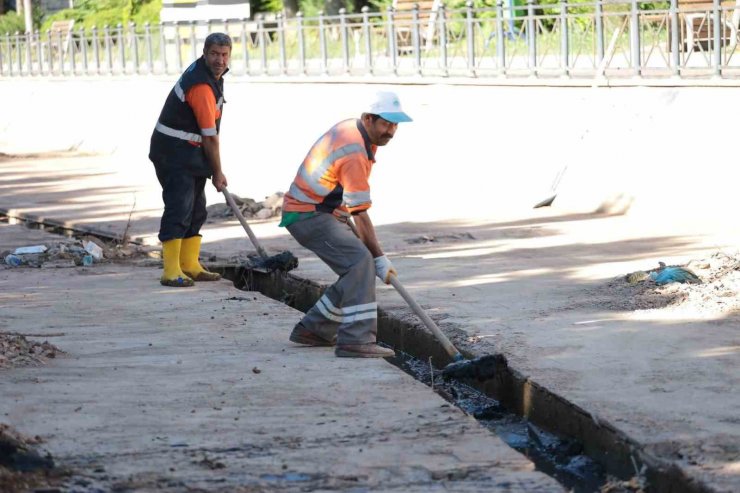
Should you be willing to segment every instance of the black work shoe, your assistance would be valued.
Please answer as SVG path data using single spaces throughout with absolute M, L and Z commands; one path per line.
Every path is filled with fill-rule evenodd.
M 336 345 L 336 338 L 334 338 L 330 341 L 323 338 L 306 329 L 300 322 L 294 328 L 289 337 L 289 341 L 299 344 L 321 347 L 328 347 Z
M 370 358 L 387 358 L 396 356 L 394 350 L 382 347 L 376 344 L 370 344 L 348 345 L 338 345 L 335 350 L 335 355 L 339 357 Z

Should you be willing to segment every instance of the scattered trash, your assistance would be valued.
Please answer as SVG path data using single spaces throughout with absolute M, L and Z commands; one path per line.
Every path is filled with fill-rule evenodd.
M 630 284 L 633 285 L 637 283 L 641 282 L 649 278 L 650 278 L 650 274 L 645 271 L 636 271 L 625 276 L 625 280 Z
M 77 266 L 73 259 L 68 259 L 60 258 L 58 259 L 53 259 L 43 263 L 40 267 L 46 269 L 55 268 L 73 268 Z
M 707 257 L 694 259 L 682 265 L 667 265 L 662 261 L 655 268 L 637 271 L 614 278 L 601 285 L 589 290 L 589 296 L 574 305 L 597 306 L 611 310 L 635 311 L 663 309 L 677 310 L 684 314 L 691 313 L 692 317 L 716 317 L 740 312 L 740 251 L 736 252 L 717 252 Z
M 646 271 L 639 271 L 633 272 L 625 276 L 625 281 L 632 285 L 651 279 L 656 285 L 663 285 L 675 282 L 697 284 L 701 284 L 701 279 L 692 271 L 686 268 L 678 266 L 668 266 L 663 262 L 659 262 L 659 268 Z M 709 266 L 708 262 L 701 264 Z
M 34 246 L 21 247 L 17 248 L 12 252 L 16 255 L 31 254 L 42 253 L 46 252 L 47 248 L 45 245 L 38 245 Z
M 256 374 L 262 373 L 261 372 L 261 370 L 257 367 L 253 367 L 252 372 Z
M 282 192 L 277 192 L 265 198 L 262 202 L 258 202 L 253 199 L 240 197 L 232 193 L 231 195 L 245 218 L 249 219 L 251 218 L 264 220 L 281 215 L 284 195 Z M 224 203 L 217 203 L 207 207 L 209 222 L 227 218 L 234 218 L 235 216 L 228 204 Z
M 435 242 L 435 243 L 448 241 L 469 240 L 475 240 L 475 237 L 469 233 L 465 232 L 463 233 L 456 233 L 444 235 L 424 235 L 414 238 L 406 239 L 405 241 L 410 244 L 419 244 L 430 243 Z
M 23 259 L 17 255 L 13 254 L 10 254 L 6 256 L 4 260 L 6 264 L 15 267 L 19 266 L 23 264 Z
M 4 263 L 9 266 L 14 267 L 26 266 L 38 268 L 44 266 L 48 268 L 56 266 L 67 267 L 74 265 L 83 265 L 83 256 L 90 255 L 85 249 L 80 242 L 76 240 L 65 240 L 49 245 L 39 245 L 31 247 L 23 247 L 15 249 L 12 253 L 4 252 Z M 103 253 L 101 248 L 93 243 L 94 248 L 90 247 L 94 251 L 103 259 Z
M 88 266 L 108 260 L 148 257 L 152 257 L 158 255 L 155 247 L 132 244 L 123 245 L 116 242 L 107 243 L 99 238 L 88 235 L 81 238 L 67 238 L 43 245 L 30 246 L 17 248 L 13 250 L 0 251 L 0 265 L 4 264 L 10 267 L 24 267 L 64 268 L 78 266 Z
M 680 267 L 664 267 L 663 269 L 657 272 L 651 272 L 649 277 L 658 285 L 662 285 L 674 282 L 697 284 L 701 284 L 701 281 L 697 275 L 690 270 Z
M 92 241 L 83 241 L 83 245 L 85 250 L 96 260 L 101 260 L 103 257 L 103 251 L 101 247 Z

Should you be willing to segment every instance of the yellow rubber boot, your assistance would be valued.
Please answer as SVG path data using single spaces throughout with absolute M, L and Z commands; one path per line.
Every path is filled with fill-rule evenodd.
M 216 281 L 221 279 L 220 274 L 209 272 L 200 264 L 199 259 L 201 240 L 202 236 L 196 235 L 182 240 L 182 247 L 180 253 L 180 267 L 185 274 L 196 281 Z
M 194 281 L 183 273 L 180 267 L 180 259 L 182 239 L 172 239 L 162 243 L 162 255 L 164 266 L 164 271 L 159 283 L 165 286 L 178 287 L 189 287 L 194 285 Z

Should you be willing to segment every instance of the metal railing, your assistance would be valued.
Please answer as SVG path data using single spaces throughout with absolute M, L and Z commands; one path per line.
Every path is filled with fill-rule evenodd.
M 740 74 L 740 57 L 737 53 L 740 7 L 723 5 L 717 0 L 708 8 L 679 8 L 678 0 L 665 1 L 664 8 L 642 10 L 636 0 L 624 0 L 590 3 L 541 5 L 529 0 L 525 6 L 508 9 L 500 0 L 494 8 L 474 8 L 471 1 L 462 9 L 423 10 L 371 12 L 366 8 L 353 15 L 340 10 L 338 15 L 306 18 L 299 13 L 295 18 L 239 19 L 225 21 L 116 26 L 72 31 L 0 35 L 0 77 L 156 74 L 178 74 L 200 54 L 205 36 L 213 31 L 228 32 L 234 40 L 231 63 L 232 74 L 250 76 L 302 76 L 325 75 L 361 76 L 506 77 L 567 77 L 571 78 L 616 77 L 734 76 Z

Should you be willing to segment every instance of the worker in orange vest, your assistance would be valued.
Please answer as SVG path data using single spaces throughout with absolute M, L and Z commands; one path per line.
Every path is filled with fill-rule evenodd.
M 206 179 L 211 178 L 215 188 L 220 192 L 228 184 L 221 168 L 219 134 L 224 99 L 223 76 L 227 72 L 232 46 L 231 38 L 225 33 L 212 33 L 206 37 L 202 56 L 188 67 L 170 91 L 152 135 L 149 155 L 163 190 L 164 211 L 160 224 L 159 239 L 162 243 L 164 270 L 160 280 L 162 285 L 176 287 L 192 287 L 195 281 L 217 281 L 221 275 L 206 270 L 199 262 L 201 240 L 200 229 L 207 219 L 205 188 Z
M 395 351 L 377 345 L 377 306 L 374 280 L 376 275 L 387 284 L 396 271 L 379 244 L 368 210 L 371 206 L 369 179 L 378 146 L 385 146 L 394 137 L 399 123 L 413 121 L 402 109 L 398 96 L 394 92 L 379 92 L 359 118 L 342 121 L 331 128 L 311 147 L 285 197 L 281 223 L 300 244 L 313 252 L 327 264 L 339 277 L 294 328 L 289 338 L 292 342 L 312 346 L 336 346 L 335 355 L 342 357 L 393 357 Z M 358 235 L 354 234 L 343 219 L 343 215 L 352 215 Z

